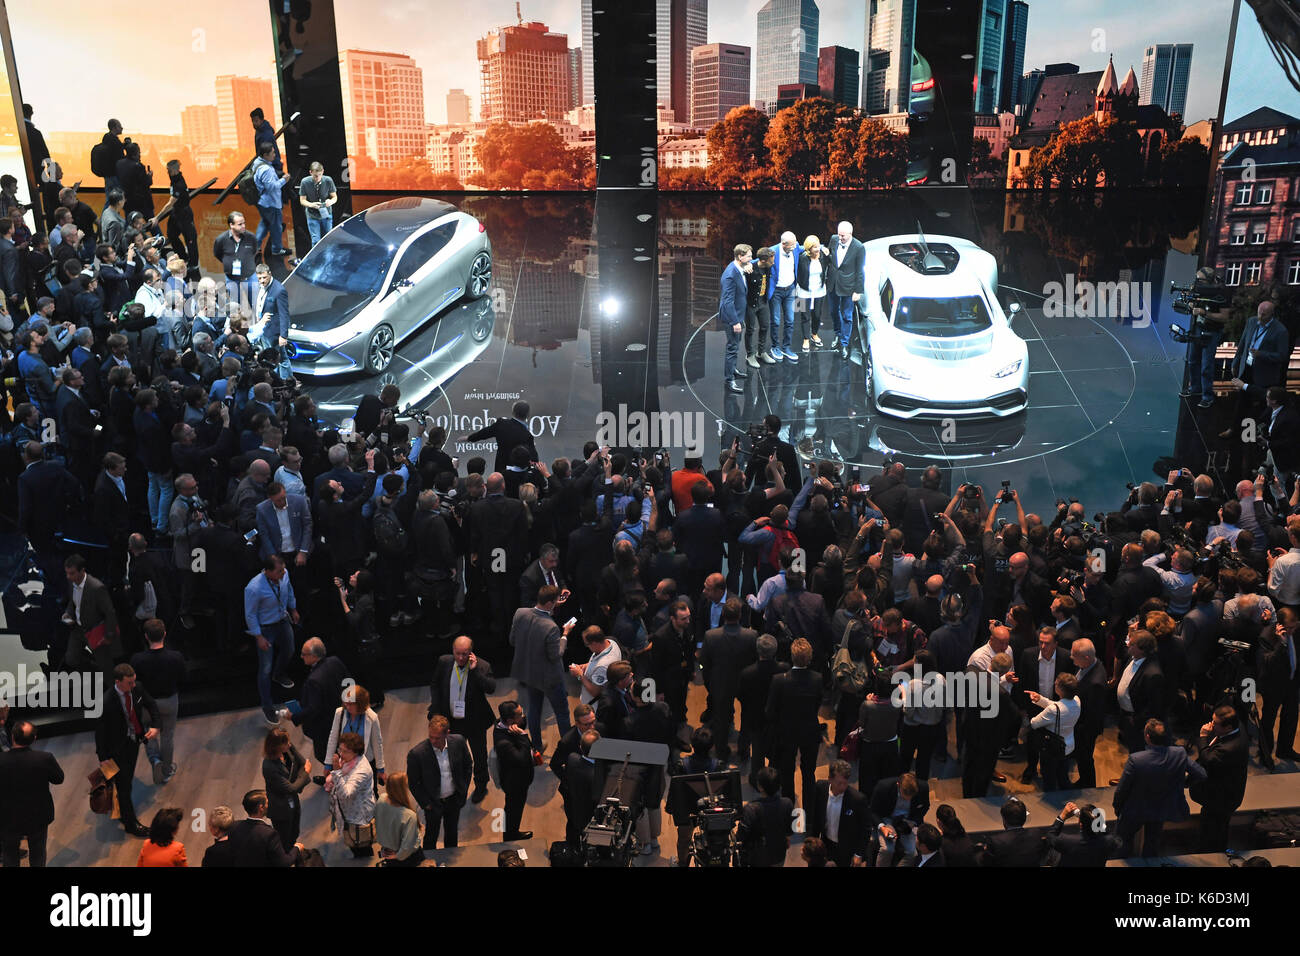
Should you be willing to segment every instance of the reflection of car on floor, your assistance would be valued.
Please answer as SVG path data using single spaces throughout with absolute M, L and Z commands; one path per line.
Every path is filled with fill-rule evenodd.
M 925 121 L 931 118 L 935 105 L 935 82 L 929 61 L 922 55 L 913 49 L 912 56 L 911 81 L 908 108 L 909 118 L 918 121 Z
M 399 345 L 447 306 L 463 296 L 476 300 L 486 295 L 491 281 L 491 245 L 482 222 L 446 203 L 425 198 L 401 198 L 370 207 L 337 225 L 309 252 L 285 281 L 291 318 L 290 339 L 296 351 L 291 363 L 294 373 L 321 376 L 360 371 L 375 375 L 389 369 Z
M 982 459 L 1012 450 L 1023 440 L 1025 432 L 1024 416 L 1008 419 L 997 419 L 963 422 L 960 428 L 954 428 L 951 441 L 943 441 L 945 429 L 941 423 L 932 421 L 891 422 L 882 420 L 871 422 L 867 443 L 874 451 L 903 460 L 930 461 L 941 459 L 952 461 Z
M 1027 404 L 1028 380 L 1027 345 L 1014 331 L 997 297 L 997 265 L 992 256 L 968 240 L 949 236 L 926 236 L 919 234 L 885 237 L 866 243 L 864 317 L 860 333 L 865 357 L 867 402 L 882 413 L 902 418 L 929 417 L 1002 417 L 1021 412 Z
M 490 297 L 459 303 L 442 314 L 437 321 L 427 325 L 405 343 L 386 370 L 374 379 L 351 376 L 333 381 L 309 379 L 304 386 L 314 399 L 322 422 L 336 426 L 351 418 L 364 394 L 373 394 L 385 384 L 396 384 L 401 390 L 403 404 L 422 409 L 428 408 L 437 391 L 483 352 L 491 341 L 496 317 Z

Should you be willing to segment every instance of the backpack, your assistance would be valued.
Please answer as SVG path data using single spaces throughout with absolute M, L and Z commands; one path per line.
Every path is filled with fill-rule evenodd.
M 407 551 L 408 534 L 394 513 L 388 508 L 377 507 L 373 517 L 373 529 L 375 541 L 380 553 L 389 556 L 399 556 Z
M 93 147 L 90 153 L 90 166 L 93 175 L 103 178 L 107 178 L 116 174 L 109 154 L 110 150 L 108 143 L 102 141 Z
M 773 533 L 773 540 L 765 560 L 766 564 L 773 568 L 780 568 L 780 552 L 785 548 L 798 549 L 798 540 L 796 534 L 787 528 L 781 528 L 769 525 L 770 529 Z
M 260 196 L 260 191 L 254 177 L 255 165 L 242 172 L 237 181 L 237 189 L 242 199 L 250 206 L 257 206 Z

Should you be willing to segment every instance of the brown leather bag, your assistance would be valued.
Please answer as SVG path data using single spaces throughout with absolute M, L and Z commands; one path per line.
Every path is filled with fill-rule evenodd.
M 111 814 L 114 803 L 114 794 L 107 778 L 102 770 L 98 767 L 87 777 L 91 788 L 89 794 L 90 810 L 96 814 Z

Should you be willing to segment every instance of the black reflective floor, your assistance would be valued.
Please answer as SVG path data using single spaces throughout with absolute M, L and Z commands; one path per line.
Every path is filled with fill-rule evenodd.
M 361 395 L 390 380 L 402 386 L 404 400 L 427 408 L 450 433 L 449 452 L 463 459 L 476 452 L 463 437 L 523 398 L 531 402 L 532 429 L 542 456 L 574 455 L 596 434 L 598 414 L 620 408 L 703 414 L 713 443 L 705 446 L 708 458 L 769 412 L 782 417 L 786 437 L 815 456 L 874 468 L 887 454 L 951 468 L 951 485 L 970 479 L 991 486 L 1010 479 L 1029 510 L 1050 510 L 1054 498 L 1074 496 L 1097 508 L 1116 506 L 1126 482 L 1151 478 L 1157 458 L 1176 454 L 1192 468 L 1203 469 L 1215 414 L 1196 416 L 1178 400 L 1184 347 L 1169 338 L 1168 282 L 1191 279 L 1199 204 L 1148 192 L 1075 203 L 926 187 L 889 195 L 801 196 L 636 196 L 447 197 L 485 222 L 494 247 L 494 287 L 488 299 L 451 308 L 402 349 L 397 366 L 380 379 L 354 377 L 309 383 L 324 414 L 337 421 L 347 417 Z M 723 334 L 715 328 L 719 277 L 735 242 L 770 243 L 785 229 L 826 240 L 840 219 L 851 220 L 861 240 L 917 230 L 970 237 L 997 257 L 1003 300 L 1023 306 L 1012 327 L 1030 347 L 1030 407 L 1021 415 L 988 422 L 905 422 L 867 411 L 860 355 L 846 362 L 829 349 L 802 355 L 799 364 L 765 365 L 747 379 L 744 394 L 723 394 Z M 1151 322 L 1045 315 L 1045 289 L 1067 278 L 1146 283 L 1154 295 Z M 390 197 L 375 195 L 361 199 L 360 206 Z

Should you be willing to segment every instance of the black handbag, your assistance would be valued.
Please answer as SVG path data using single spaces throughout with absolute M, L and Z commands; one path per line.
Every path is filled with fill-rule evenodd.
M 1064 737 L 1060 735 L 1060 711 L 1058 707 L 1055 711 L 1056 717 L 1056 732 L 1043 728 L 1036 728 L 1031 732 L 1035 737 L 1040 759 L 1046 758 L 1055 761 L 1064 761 L 1066 754 L 1066 742 Z

